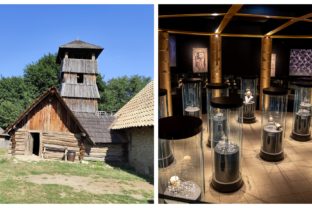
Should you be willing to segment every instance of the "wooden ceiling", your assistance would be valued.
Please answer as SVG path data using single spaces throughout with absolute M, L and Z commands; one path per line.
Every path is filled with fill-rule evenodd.
M 312 38 L 312 5 L 159 5 L 159 30 L 163 30 L 175 34 L 198 35 L 205 35 L 203 36 L 218 34 L 222 36 L 235 37 L 252 37 L 259 38 L 267 36 L 274 38 Z

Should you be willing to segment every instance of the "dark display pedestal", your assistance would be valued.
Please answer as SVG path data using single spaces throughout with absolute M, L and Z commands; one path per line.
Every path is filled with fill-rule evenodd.
M 262 148 L 260 152 L 260 157 L 265 160 L 268 161 L 272 162 L 279 161 L 284 159 L 284 156 L 282 148 L 282 137 L 283 133 L 282 129 L 278 130 L 276 130 L 274 125 L 269 125 L 265 127 L 264 126 L 263 133 L 262 144 Z
M 239 148 L 237 145 L 221 141 L 217 144 L 214 149 L 214 166 L 215 172 L 211 184 L 216 191 L 223 192 L 233 192 L 237 190 L 241 187 L 243 183 L 241 177 L 239 167 L 240 159 L 239 152 Z
M 243 112 L 243 123 L 254 123 L 256 122 L 256 118 L 254 114 L 255 110 L 255 103 L 253 102 L 249 102 L 251 103 L 244 103 Z
M 296 113 L 294 128 L 291 135 L 291 138 L 298 141 L 309 141 L 310 139 L 310 127 L 311 117 L 310 113 Z

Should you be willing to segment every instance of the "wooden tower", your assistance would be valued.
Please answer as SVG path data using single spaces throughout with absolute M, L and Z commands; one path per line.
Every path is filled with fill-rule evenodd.
M 98 111 L 98 100 L 100 97 L 96 82 L 96 77 L 98 73 L 98 69 L 97 58 L 101 52 L 102 52 L 103 48 L 95 45 L 84 42 L 79 40 L 76 40 L 59 47 L 57 58 L 57 63 L 61 64 L 60 77 L 61 85 L 60 94 L 71 110 L 75 112 L 94 112 Z

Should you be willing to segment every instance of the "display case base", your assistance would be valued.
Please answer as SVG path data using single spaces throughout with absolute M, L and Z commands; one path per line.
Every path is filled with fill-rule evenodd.
M 264 160 L 270 162 L 276 162 L 280 161 L 284 159 L 284 153 L 282 152 L 279 154 L 274 154 L 274 155 L 262 152 L 261 150 L 260 152 L 260 157 Z
M 249 118 L 243 117 L 243 123 L 249 123 L 247 124 L 251 123 L 255 123 L 256 122 L 256 118 L 255 117 L 251 117 Z
M 241 179 L 234 183 L 228 184 L 220 183 L 216 181 L 213 179 L 212 178 L 211 184 L 212 188 L 217 191 L 223 193 L 229 193 L 234 192 L 240 189 L 243 185 L 243 180 Z
M 292 132 L 291 137 L 293 139 L 297 141 L 302 141 L 303 142 L 311 140 L 311 138 L 310 134 L 308 135 L 301 135 L 297 134 L 294 132 Z

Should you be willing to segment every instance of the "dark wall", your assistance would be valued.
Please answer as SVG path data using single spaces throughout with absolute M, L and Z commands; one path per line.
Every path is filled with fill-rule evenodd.
M 177 60 L 177 64 L 176 68 L 177 72 L 182 73 L 192 73 L 192 49 L 195 48 L 208 48 L 208 57 L 209 55 L 209 37 L 195 36 L 186 36 L 178 35 L 180 36 L 176 36 L 176 45 L 177 51 L 176 56 Z M 208 58 L 208 63 L 209 61 L 209 56 Z
M 276 53 L 276 77 L 288 77 L 289 73 L 289 66 L 290 50 L 293 49 L 312 49 L 312 40 L 310 39 L 273 39 L 272 42 L 272 53 Z
M 238 38 L 222 37 L 222 74 L 240 75 L 244 74 L 251 75 L 258 75 L 260 70 L 260 61 L 261 43 L 261 39 L 257 38 Z M 176 67 L 171 67 L 171 71 L 173 76 L 180 73 L 192 74 L 192 48 L 208 48 L 208 64 L 209 62 L 209 56 L 210 50 L 209 46 L 210 42 L 210 38 L 205 36 L 196 36 L 176 35 Z M 209 64 L 208 65 L 208 71 L 210 71 Z
M 233 75 L 237 76 L 248 75 L 259 75 L 260 67 L 261 40 L 260 38 L 244 38 L 226 37 L 222 37 L 222 75 Z

